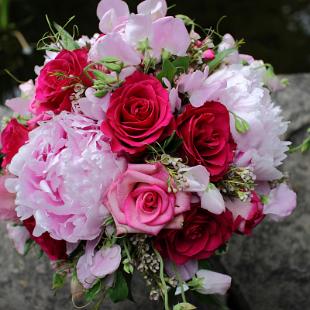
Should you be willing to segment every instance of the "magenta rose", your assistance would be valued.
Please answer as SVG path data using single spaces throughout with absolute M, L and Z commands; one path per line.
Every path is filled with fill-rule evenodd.
M 171 230 L 163 231 L 155 238 L 155 246 L 164 258 L 168 258 L 172 261 L 179 265 L 182 265 L 193 259 L 198 260 L 206 259 L 213 255 L 215 251 L 231 238 L 233 231 L 233 220 L 231 212 L 227 211 L 219 215 L 216 215 L 197 206 L 193 206 L 192 209 L 184 214 L 184 225 L 181 230 Z
M 183 150 L 188 160 L 191 165 L 204 165 L 210 173 L 212 182 L 219 181 L 226 173 L 233 159 L 236 145 L 232 138 L 230 130 L 230 122 L 229 113 L 226 107 L 220 103 L 216 102 L 206 102 L 203 106 L 196 108 L 189 104 L 185 108 L 182 114 L 179 115 L 177 121 L 177 133 L 183 140 Z
M 134 74 L 127 78 L 123 85 L 112 94 L 105 121 L 101 124 L 101 129 L 106 136 L 111 139 L 111 147 L 113 152 L 125 152 L 131 154 L 135 154 L 145 150 L 146 146 L 158 140 L 163 135 L 165 128 L 169 125 L 172 120 L 173 116 L 171 112 L 169 101 L 169 95 L 167 91 L 156 78 L 137 71 Z
M 29 131 L 26 127 L 18 122 L 14 117 L 7 125 L 1 133 L 1 143 L 2 147 L 1 152 L 4 156 L 2 163 L 2 168 L 4 168 L 11 163 L 12 158 L 16 155 L 20 147 L 24 145 L 28 139 L 28 135 Z
M 88 53 L 87 49 L 83 48 L 72 51 L 64 50 L 59 53 L 56 58 L 48 62 L 42 69 L 36 83 L 36 90 L 35 99 L 31 104 L 30 109 L 35 115 L 39 115 L 44 112 L 48 111 L 52 111 L 57 114 L 64 110 L 71 111 L 71 102 L 70 97 L 73 92 L 73 88 L 75 84 L 80 83 L 85 84 L 89 83 L 86 77 L 83 73 L 83 70 L 88 63 Z
M 183 220 L 182 213 L 190 209 L 190 195 L 183 192 L 179 192 L 175 194 L 168 191 L 168 183 L 169 175 L 163 165 L 158 164 L 130 164 L 128 168 L 111 186 L 107 194 L 106 205 L 113 217 L 117 227 L 117 234 L 128 233 L 143 233 L 151 235 L 156 235 L 164 228 L 170 228 L 177 229 L 181 228 Z

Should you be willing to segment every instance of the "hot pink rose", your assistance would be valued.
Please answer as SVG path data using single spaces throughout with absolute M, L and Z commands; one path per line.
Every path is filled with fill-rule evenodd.
M 152 235 L 156 235 L 164 228 L 181 228 L 183 220 L 182 213 L 190 209 L 190 195 L 183 192 L 173 193 L 168 193 L 168 181 L 169 175 L 166 170 L 160 163 L 155 164 L 131 164 L 128 168 L 111 186 L 106 199 L 106 205 L 113 216 L 117 227 L 117 234 L 128 233 L 144 233 Z
M 71 103 L 70 96 L 72 93 L 74 84 L 79 83 L 87 84 L 88 81 L 83 73 L 83 70 L 86 66 L 88 62 L 87 57 L 88 57 L 88 53 L 87 49 L 83 48 L 72 51 L 64 50 L 59 53 L 56 58 L 48 62 L 41 71 L 36 83 L 36 90 L 35 99 L 31 104 L 30 109 L 36 116 L 46 111 L 53 111 L 57 114 L 64 110 L 71 111 Z
M 163 134 L 166 128 L 170 123 L 173 117 L 170 106 L 169 99 L 169 95 L 167 91 L 155 77 L 147 75 L 137 71 L 134 74 L 127 78 L 123 85 L 112 94 L 109 106 L 106 115 L 106 120 L 101 124 L 101 129 L 105 135 L 111 139 L 111 147 L 113 152 L 126 152 L 130 154 L 135 154 L 145 150 L 146 147 L 159 139 Z

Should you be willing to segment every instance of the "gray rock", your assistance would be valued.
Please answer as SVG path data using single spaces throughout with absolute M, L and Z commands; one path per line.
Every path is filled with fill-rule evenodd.
M 310 181 L 310 155 L 293 154 L 284 169 L 289 171 L 293 187 L 297 191 L 299 205 L 293 216 L 280 223 L 275 223 L 266 221 L 255 230 L 252 237 L 235 236 L 232 240 L 228 254 L 221 259 L 222 269 L 232 276 L 234 285 L 232 290 L 234 305 L 231 309 L 238 310 L 248 309 L 257 310 L 297 310 L 309 308 L 310 300 L 309 290 L 310 284 L 310 248 L 309 244 L 310 236 L 310 194 L 308 190 Z M 23 309 L 28 310 L 57 310 L 61 309 L 66 310 L 72 309 L 70 293 L 68 288 L 58 291 L 55 297 L 51 289 L 52 273 L 49 263 L 45 258 L 37 259 L 33 253 L 25 258 L 17 255 L 11 243 L 5 235 L 5 226 L 0 224 L 0 233 L 3 237 L 0 244 L 0 309 L 15 310 Z M 290 87 L 285 91 L 278 94 L 277 99 L 283 108 L 285 118 L 293 120 L 288 132 L 288 138 L 297 143 L 301 141 L 305 129 L 310 126 L 310 74 L 289 75 Z M 107 302 L 102 309 L 118 310 L 123 309 L 130 310 L 146 308 L 151 309 L 162 309 L 161 305 L 148 302 L 143 281 L 136 276 L 133 284 L 134 292 L 134 297 L 137 303 L 127 302 L 116 305 Z M 4 110 L 0 106 L 0 116 Z M 201 305 L 200 310 L 206 309 Z
M 309 309 L 310 299 L 309 291 L 310 285 L 310 203 L 310 193 L 309 189 L 310 179 L 310 154 L 292 154 L 283 169 L 289 172 L 291 183 L 298 196 L 298 207 L 292 216 L 280 223 L 266 221 L 257 227 L 251 237 L 235 236 L 230 245 L 230 250 L 227 255 L 222 257 L 222 262 L 226 270 L 233 278 L 234 283 L 240 290 L 236 297 L 243 297 L 246 301 L 244 309 L 263 310 L 292 310 Z M 286 138 L 296 144 L 302 141 L 306 130 L 310 125 L 310 74 L 299 74 L 288 76 L 291 85 L 284 91 L 279 93 L 276 99 L 283 108 L 285 118 L 292 120 Z

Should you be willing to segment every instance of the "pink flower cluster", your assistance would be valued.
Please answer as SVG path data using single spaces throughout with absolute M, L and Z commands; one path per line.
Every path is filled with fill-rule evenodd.
M 6 103 L 14 112 L 14 116 L 1 131 L 2 174 L 0 178 L 0 219 L 10 221 L 8 231 L 20 254 L 24 254 L 26 241 L 30 239 L 37 243 L 52 260 L 70 261 L 81 285 L 88 291 L 98 283 L 113 290 L 124 272 L 131 273 L 135 267 L 148 278 L 165 268 L 167 277 L 180 276 L 185 288 L 190 289 L 185 282 L 192 279 L 191 288 L 202 294 L 225 293 L 230 285 L 231 277 L 208 270 L 198 270 L 198 261 L 209 259 L 228 243 L 234 233 L 248 234 L 267 217 L 278 220 L 290 215 L 296 206 L 296 195 L 283 180 L 279 167 L 285 158 L 289 143 L 280 139 L 288 125 L 282 118 L 280 109 L 272 100 L 266 81 L 266 69 L 263 62 L 254 60 L 251 56 L 239 54 L 237 44 L 229 34 L 224 36 L 219 47 L 214 45 L 212 36 L 201 38 L 188 18 L 168 16 L 166 0 L 145 0 L 138 5 L 137 14 L 130 14 L 127 3 L 120 0 L 101 0 L 97 11 L 100 33 L 91 38 L 83 37 L 76 42 L 68 33 L 62 44 L 53 43 L 42 68 L 37 69 L 38 76 L 34 85 L 31 81 L 21 85 L 22 97 L 10 100 Z M 164 285 L 160 285 L 156 292 L 165 297 Z

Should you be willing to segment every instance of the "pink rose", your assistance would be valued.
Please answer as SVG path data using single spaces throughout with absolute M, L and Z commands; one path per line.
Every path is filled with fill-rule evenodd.
M 117 234 L 128 233 L 144 233 L 152 235 L 156 235 L 164 228 L 172 228 L 176 229 L 181 228 L 183 218 L 180 214 L 190 209 L 190 195 L 183 192 L 173 193 L 168 192 L 168 185 L 169 174 L 161 164 L 131 164 L 128 168 L 111 186 L 106 198 L 106 205 L 113 216 L 117 227 Z

